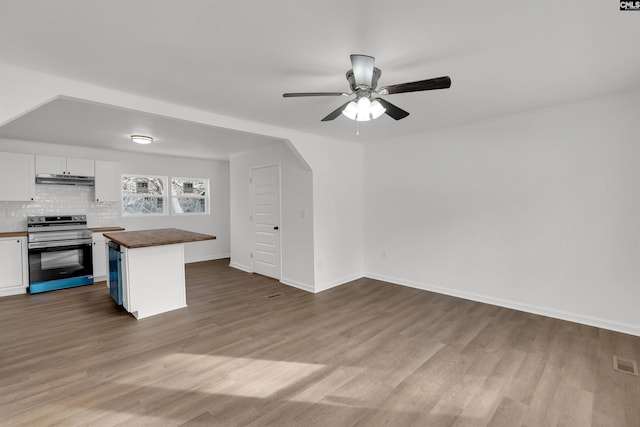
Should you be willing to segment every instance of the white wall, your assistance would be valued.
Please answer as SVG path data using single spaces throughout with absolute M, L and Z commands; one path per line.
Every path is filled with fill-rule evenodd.
M 252 271 L 250 255 L 252 251 L 252 224 L 249 219 L 251 212 L 249 179 L 252 168 L 264 166 L 280 165 L 281 211 L 280 234 L 281 238 L 281 282 L 314 292 L 313 223 L 313 181 L 312 172 L 306 164 L 302 163 L 286 144 L 282 143 L 257 150 L 230 156 L 230 170 L 231 218 L 230 223 L 231 245 L 231 266 L 247 271 Z
M 640 110 L 640 91 L 626 94 L 516 115 L 427 134 L 401 141 L 369 145 L 365 148 L 365 254 L 367 275 L 399 283 L 640 335 L 640 151 L 636 113 Z
M 363 219 L 363 144 L 317 137 L 296 138 L 292 142 L 296 148 L 309 163 L 313 171 L 314 239 L 315 267 L 315 291 L 319 292 L 350 281 L 362 277 L 364 261 L 363 250 L 364 236 Z
M 26 216 L 51 213 L 87 213 L 89 227 L 110 226 L 121 226 L 129 230 L 136 230 L 162 228 L 179 228 L 196 232 L 216 235 L 217 239 L 213 241 L 197 242 L 185 245 L 185 259 L 189 262 L 229 257 L 229 162 L 141 154 L 61 145 L 0 139 L 0 151 L 30 153 L 113 161 L 119 162 L 121 173 L 158 175 L 165 176 L 204 178 L 210 179 L 211 215 L 176 216 L 172 215 L 152 217 L 121 217 L 121 203 L 93 203 L 93 188 L 43 185 L 36 185 L 36 197 L 34 202 L 0 202 L 0 230 L 26 230 Z

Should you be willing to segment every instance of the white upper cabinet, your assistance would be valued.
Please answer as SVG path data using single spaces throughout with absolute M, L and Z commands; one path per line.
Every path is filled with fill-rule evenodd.
M 95 202 L 116 202 L 120 200 L 120 183 L 119 164 L 115 162 L 103 161 L 95 160 Z
M 36 162 L 36 174 L 74 175 L 75 176 L 94 176 L 94 161 L 87 159 L 69 158 L 53 156 L 35 155 Z
M 72 158 L 66 158 L 67 173 L 68 175 L 87 176 L 95 176 L 94 161 L 92 160 Z
M 0 201 L 30 201 L 34 200 L 35 194 L 34 154 L 12 153 L 0 153 Z
M 59 175 L 66 174 L 66 158 L 62 157 L 36 155 L 36 174 L 54 174 Z

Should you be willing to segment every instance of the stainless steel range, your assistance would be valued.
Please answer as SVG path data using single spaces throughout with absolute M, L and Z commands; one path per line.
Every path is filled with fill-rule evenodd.
M 60 215 L 56 216 L 27 216 L 29 271 L 29 290 L 30 294 L 72 287 L 93 284 L 92 245 L 92 233 L 87 227 L 86 215 Z

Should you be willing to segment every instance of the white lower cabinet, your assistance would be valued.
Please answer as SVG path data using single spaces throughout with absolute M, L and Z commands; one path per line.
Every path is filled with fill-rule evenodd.
M 107 270 L 107 260 L 106 241 L 104 236 L 102 232 L 93 233 L 93 242 L 92 240 L 93 248 L 92 253 L 94 281 L 99 281 L 106 280 Z
M 28 258 L 26 248 L 26 237 L 8 237 L 6 238 L 0 238 L 0 296 L 12 295 L 25 293 L 28 286 Z

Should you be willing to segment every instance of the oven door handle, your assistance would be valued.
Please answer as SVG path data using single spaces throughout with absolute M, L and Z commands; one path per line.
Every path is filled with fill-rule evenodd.
M 92 241 L 91 238 L 86 240 L 66 240 L 43 242 L 33 242 L 28 244 L 28 249 L 36 249 L 56 247 L 73 246 L 91 245 Z

